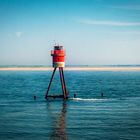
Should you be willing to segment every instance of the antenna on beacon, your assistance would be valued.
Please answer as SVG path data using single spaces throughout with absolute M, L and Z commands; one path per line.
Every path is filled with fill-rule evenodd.
M 55 40 L 54 39 L 54 44 L 56 47 L 57 44 Z
M 66 54 L 64 48 L 63 50 L 63 46 L 57 45 L 55 45 L 54 48 L 54 50 L 51 50 L 51 53 L 53 65 L 54 69 L 49 83 L 48 87 L 45 97 L 45 99 L 49 98 L 47 97 L 58 98 L 68 99 L 68 92 L 67 92 L 65 80 L 64 75 L 63 69 L 65 66 L 65 58 Z M 51 86 L 52 80 L 53 82 L 54 75 L 58 67 L 59 71 L 61 83 L 63 94 L 59 95 L 49 95 L 49 91 Z

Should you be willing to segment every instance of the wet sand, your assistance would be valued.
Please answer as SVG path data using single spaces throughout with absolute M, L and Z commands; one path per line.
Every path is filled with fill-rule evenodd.
M 140 67 L 110 67 L 112 66 L 108 67 L 104 67 L 100 66 L 102 67 L 65 67 L 64 70 L 69 71 L 140 71 Z M 0 71 L 49 71 L 54 69 L 51 67 L 2 67 L 1 66 Z

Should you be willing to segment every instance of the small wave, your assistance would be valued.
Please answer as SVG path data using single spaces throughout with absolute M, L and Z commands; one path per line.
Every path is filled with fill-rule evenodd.
M 108 99 L 98 98 L 92 98 L 88 99 L 84 98 L 70 98 L 70 100 L 81 101 L 99 101 L 106 100 Z

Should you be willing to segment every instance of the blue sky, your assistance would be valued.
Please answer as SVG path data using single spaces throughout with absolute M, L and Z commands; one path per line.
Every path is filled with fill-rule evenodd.
M 109 65 L 116 64 L 114 65 L 123 64 L 140 64 L 140 0 L 0 0 L 0 65 L 51 65 L 51 60 L 50 51 L 55 43 L 55 42 L 65 47 L 67 53 L 67 57 L 66 61 L 67 65 Z

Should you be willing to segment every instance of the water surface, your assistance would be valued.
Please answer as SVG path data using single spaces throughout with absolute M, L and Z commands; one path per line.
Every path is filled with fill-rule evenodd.
M 83 140 L 87 139 L 88 140 L 120 140 L 118 139 L 127 140 L 139 140 L 140 138 L 140 71 L 119 72 L 103 71 L 99 72 L 95 71 L 66 71 L 65 76 L 67 87 L 71 96 L 70 100 L 66 101 L 58 100 L 52 100 L 46 101 L 44 98 L 45 94 L 51 74 L 51 72 L 49 71 L 0 71 L 0 139 L 5 140 L 13 140 L 17 139 L 22 140 L 42 140 L 51 139 L 76 140 L 78 139 Z M 62 92 L 60 85 L 59 74 L 57 73 L 51 88 L 50 94 Z M 73 93 L 77 93 L 77 99 L 73 98 Z M 33 100 L 33 95 L 37 95 L 37 101 Z M 100 97 L 102 92 L 105 97 Z

